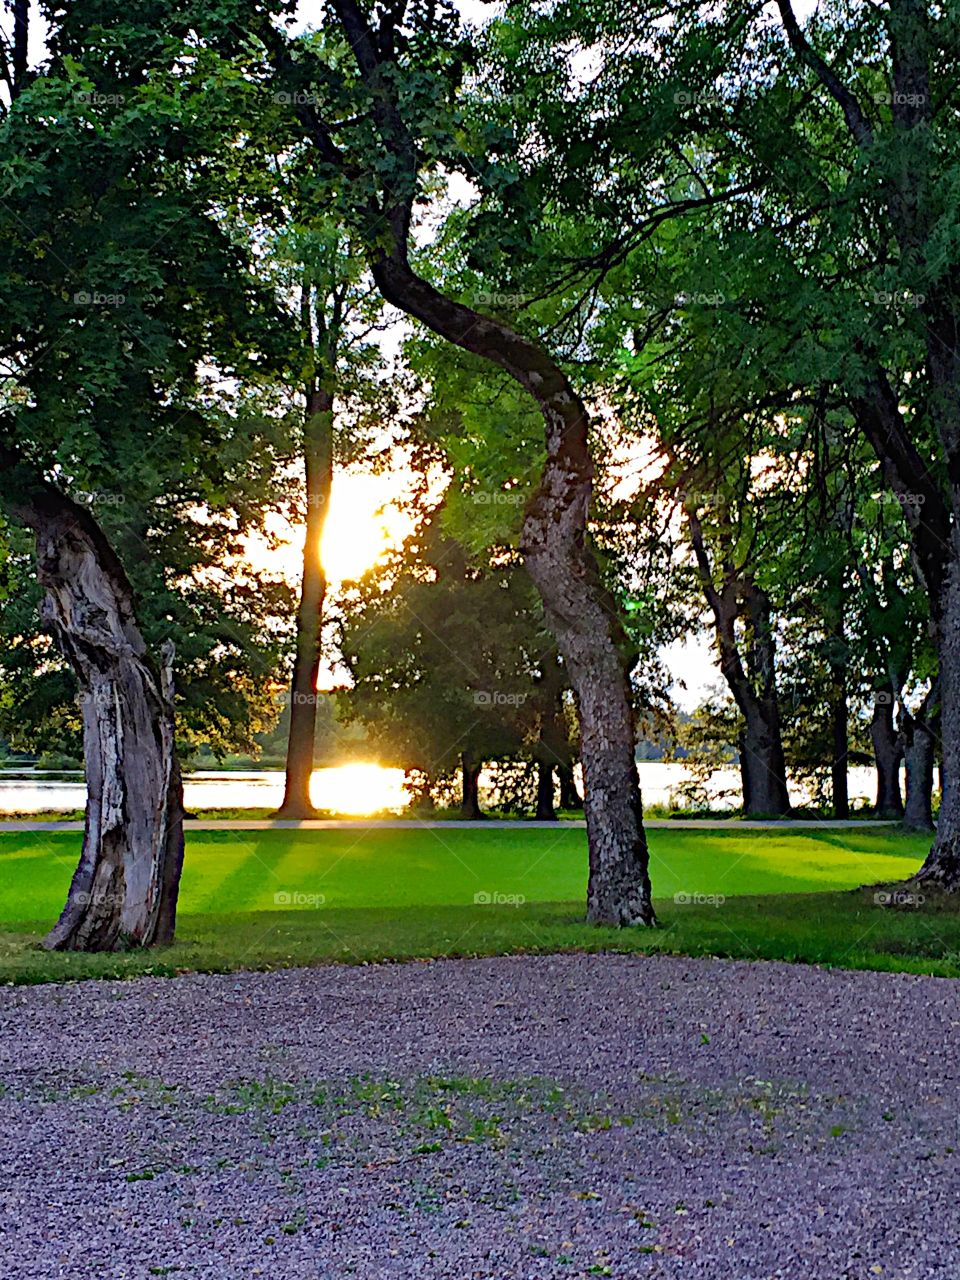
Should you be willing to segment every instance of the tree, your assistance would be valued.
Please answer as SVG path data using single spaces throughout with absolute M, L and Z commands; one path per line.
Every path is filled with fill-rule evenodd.
M 366 725 L 369 740 L 387 759 L 424 778 L 428 790 L 457 770 L 461 778 L 462 816 L 471 819 L 480 817 L 478 782 L 483 763 L 522 755 L 533 737 L 534 751 L 554 749 L 562 760 L 564 747 L 550 735 L 554 725 L 541 726 L 545 684 L 549 684 L 554 705 L 566 682 L 556 673 L 556 655 L 537 615 L 531 592 L 515 558 L 480 566 L 468 559 L 461 545 L 443 530 L 443 504 L 423 513 L 417 530 L 395 554 L 358 584 L 343 621 L 340 648 L 352 678 L 352 688 L 343 696 L 347 716 Z
M 0 120 L 6 198 L 0 211 L 0 275 L 11 303 L 0 324 L 0 359 L 6 372 L 0 411 L 0 470 L 4 511 L 35 537 L 42 617 L 79 685 L 89 801 L 82 853 L 63 914 L 45 942 L 50 947 L 99 950 L 171 940 L 182 857 L 182 790 L 175 746 L 172 646 L 150 652 L 129 573 L 82 494 L 106 494 L 126 501 L 139 518 L 164 491 L 201 505 L 217 471 L 209 442 L 215 422 L 204 369 L 215 368 L 226 379 L 255 364 L 267 308 L 250 281 L 242 255 L 213 211 L 218 207 L 202 157 L 214 154 L 222 100 L 203 102 L 199 58 L 144 78 L 142 31 L 128 25 L 112 40 L 93 40 L 87 64 L 82 55 L 90 8 L 71 10 L 51 32 L 51 58 L 42 75 L 16 70 L 8 81 L 13 101 Z M 26 7 L 19 6 L 16 31 L 25 37 Z M 172 35 L 154 30 L 150 47 Z
M 423 168 L 475 166 L 483 151 L 480 139 L 469 156 L 458 146 L 452 104 L 462 75 L 463 53 L 456 24 L 447 13 L 387 10 L 372 19 L 352 0 L 334 0 L 332 11 L 353 58 L 357 76 L 347 77 L 343 60 L 296 58 L 287 46 L 273 49 L 279 84 L 298 105 L 297 120 L 317 150 L 318 164 L 349 191 L 350 213 L 365 243 L 371 272 L 384 298 L 447 340 L 505 370 L 531 396 L 544 417 L 547 457 L 539 489 L 527 510 L 523 538 L 524 561 L 538 589 L 575 693 L 580 723 L 590 864 L 588 915 L 593 922 L 617 925 L 654 923 L 637 771 L 628 643 L 586 538 L 593 479 L 587 407 L 544 343 L 437 290 L 410 262 L 411 223 Z

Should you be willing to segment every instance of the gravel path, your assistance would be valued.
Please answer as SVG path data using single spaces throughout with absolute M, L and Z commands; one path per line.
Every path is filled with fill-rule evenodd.
M 960 985 L 947 980 L 748 963 L 645 957 L 561 955 L 0 989 L 0 1275 L 6 1280 L 200 1278 L 295 1280 L 417 1280 L 535 1280 L 596 1276 L 715 1280 L 956 1280 L 960 1273 L 960 1053 Z

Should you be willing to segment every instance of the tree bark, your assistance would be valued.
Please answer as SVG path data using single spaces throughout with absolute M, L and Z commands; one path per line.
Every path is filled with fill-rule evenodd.
M 300 597 L 297 618 L 296 650 L 290 690 L 290 722 L 287 747 L 284 797 L 276 817 L 288 819 L 308 819 L 317 815 L 309 792 L 314 768 L 317 707 L 317 682 L 321 659 L 322 624 L 327 582 L 322 563 L 321 544 L 332 487 L 333 465 L 333 394 L 324 387 L 308 391 L 305 417 L 304 444 L 305 487 L 307 508 Z
M 900 782 L 900 768 L 903 757 L 903 744 L 894 727 L 894 696 L 891 690 L 880 690 L 875 695 L 870 731 L 874 752 L 877 781 L 877 793 L 874 812 L 877 817 L 888 819 L 900 819 L 903 815 L 903 803 Z
M 77 677 L 82 705 L 87 802 L 82 852 L 62 915 L 43 943 L 50 950 L 104 951 L 173 942 L 183 851 L 183 791 L 176 755 L 171 646 L 166 646 L 161 666 L 152 660 L 136 621 L 133 592 L 121 564 L 91 514 L 44 480 L 21 486 L 9 505 L 13 515 L 34 530 L 36 541 L 38 579 L 43 590 L 41 617 Z
M 465 820 L 480 820 L 484 816 L 480 807 L 479 798 L 479 780 L 482 766 L 482 762 L 476 762 L 466 753 L 462 753 L 461 758 L 461 780 L 462 790 L 461 817 Z
M 905 708 L 903 714 L 903 735 L 906 782 L 906 799 L 902 824 L 906 829 L 916 831 L 932 831 L 934 827 L 932 809 L 932 796 L 938 737 L 938 689 L 935 681 L 916 716 L 911 715 Z
M 541 821 L 557 821 L 557 816 L 554 801 L 554 765 L 545 759 L 537 762 L 537 781 L 536 820 Z

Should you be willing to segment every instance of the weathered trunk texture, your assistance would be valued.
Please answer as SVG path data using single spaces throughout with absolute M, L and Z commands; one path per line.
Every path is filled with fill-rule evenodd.
M 172 666 L 172 648 L 165 652 L 162 670 L 151 658 L 136 621 L 132 589 L 120 563 L 90 513 L 42 482 L 14 510 L 35 532 L 39 581 L 43 589 L 42 618 L 75 674 L 81 691 L 86 778 L 88 794 L 82 852 L 63 912 L 43 944 L 50 949 L 103 951 L 171 942 L 174 936 L 177 898 L 183 858 L 183 809 L 181 777 L 175 750 Z
M 960 544 L 960 536 L 955 529 L 950 537 L 952 555 L 940 599 L 937 621 L 939 670 L 941 769 L 942 791 L 934 844 L 917 878 L 952 891 L 960 890 L 960 753 Z
M 938 742 L 938 722 L 939 694 L 935 682 L 915 717 L 904 709 L 902 732 L 906 781 L 906 798 L 902 823 L 907 830 L 930 831 L 934 829 L 932 807 L 934 771 Z
M 296 648 L 290 694 L 290 721 L 287 749 L 284 799 L 276 816 L 288 819 L 308 819 L 316 815 L 310 792 L 314 763 L 317 708 L 317 680 L 320 667 L 323 613 L 327 584 L 321 557 L 321 545 L 332 486 L 333 462 L 333 395 L 321 389 L 308 392 L 304 436 L 304 457 L 306 504 L 306 524 L 300 597 L 297 618 Z
M 903 815 L 903 803 L 900 782 L 900 769 L 903 758 L 903 746 L 900 736 L 894 726 L 894 693 L 890 690 L 880 690 L 875 695 L 870 730 L 874 753 L 877 782 L 877 793 L 874 811 L 877 817 L 888 819 L 900 819 Z
M 554 765 L 548 761 L 542 760 L 537 763 L 537 780 L 536 819 L 540 821 L 556 821 L 557 817 L 554 800 Z
M 467 753 L 462 753 L 461 758 L 461 818 L 467 820 L 478 820 L 483 818 L 479 800 L 479 782 L 482 764 L 473 760 Z

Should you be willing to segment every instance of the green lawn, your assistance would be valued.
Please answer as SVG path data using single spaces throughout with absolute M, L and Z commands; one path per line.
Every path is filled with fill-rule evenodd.
M 844 893 L 860 885 L 905 879 L 917 868 L 929 841 L 880 827 L 837 831 L 650 831 L 651 869 L 662 927 L 659 931 L 592 929 L 582 923 L 586 873 L 585 834 L 580 830 L 362 830 L 189 833 L 178 944 L 168 950 L 105 957 L 49 956 L 34 945 L 63 902 L 80 844 L 77 833 L 0 833 L 0 981 L 35 981 L 60 977 L 277 966 L 320 962 L 569 949 L 648 950 L 771 958 L 960 975 L 960 915 L 944 903 L 892 911 L 875 905 L 872 894 Z M 723 901 L 675 902 L 677 894 Z

